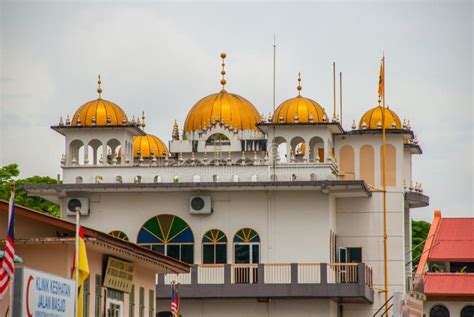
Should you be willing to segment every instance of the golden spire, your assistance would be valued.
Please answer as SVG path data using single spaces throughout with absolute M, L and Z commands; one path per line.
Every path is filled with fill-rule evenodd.
M 297 88 L 298 92 L 298 97 L 302 96 L 301 95 L 302 86 L 301 85 L 301 76 L 299 71 L 298 76 L 298 84 Z
M 178 125 L 176 119 L 174 121 L 172 135 L 172 139 L 175 140 L 179 140 L 179 130 Z
M 226 72 L 225 71 L 225 60 L 226 56 L 227 56 L 225 52 L 222 52 L 220 55 L 222 62 L 221 67 L 222 65 L 221 73 L 222 77 L 220 82 L 222 86 L 222 88 L 221 92 L 226 92 L 225 89 L 226 82 L 225 77 Z
M 99 73 L 98 78 L 98 86 L 97 91 L 99 95 L 99 100 L 101 97 L 102 90 L 101 85 L 101 77 Z

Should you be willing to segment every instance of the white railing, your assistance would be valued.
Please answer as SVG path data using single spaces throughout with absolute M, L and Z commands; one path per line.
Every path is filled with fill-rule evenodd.
M 256 284 L 258 281 L 258 264 L 232 264 L 231 275 L 231 284 Z
M 291 284 L 291 264 L 264 264 L 264 283 L 269 284 Z
M 298 264 L 298 283 L 301 284 L 316 284 L 320 283 L 321 279 L 321 267 L 319 263 L 306 263 L 304 264 Z
M 199 265 L 197 269 L 198 279 L 198 284 L 224 284 L 224 265 L 222 264 L 218 264 L 214 265 Z
M 358 283 L 358 269 L 357 263 L 331 263 L 327 265 L 327 283 Z
M 191 273 L 184 273 L 182 274 L 165 274 L 164 281 L 164 283 L 168 285 L 174 283 L 187 284 L 191 284 Z

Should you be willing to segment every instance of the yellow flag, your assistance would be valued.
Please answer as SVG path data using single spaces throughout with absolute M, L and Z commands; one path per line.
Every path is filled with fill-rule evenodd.
M 378 95 L 380 100 L 383 98 L 384 94 L 384 66 L 383 59 L 380 66 L 379 84 L 378 91 Z
M 78 270 L 78 286 L 77 284 L 78 289 L 77 308 L 77 317 L 83 317 L 83 296 L 84 292 L 83 288 L 85 280 L 89 277 L 89 269 L 84 237 L 82 226 L 80 226 L 79 229 L 78 258 L 79 260 L 77 264 Z M 74 263 L 73 270 L 73 279 L 75 279 L 76 267 L 76 263 L 75 252 L 73 263 Z

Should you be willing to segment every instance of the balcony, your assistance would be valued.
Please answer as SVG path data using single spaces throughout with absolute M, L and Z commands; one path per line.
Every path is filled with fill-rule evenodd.
M 362 263 L 309 263 L 299 264 L 294 263 L 290 264 L 233 264 L 211 265 L 197 265 L 192 268 L 190 273 L 184 274 L 167 274 L 158 276 L 157 299 L 168 299 L 171 295 L 171 284 L 175 282 L 180 284 L 180 297 L 186 299 L 222 299 L 255 298 L 259 299 L 294 298 L 327 298 L 343 303 L 372 303 L 374 296 L 372 285 L 372 272 L 371 268 Z

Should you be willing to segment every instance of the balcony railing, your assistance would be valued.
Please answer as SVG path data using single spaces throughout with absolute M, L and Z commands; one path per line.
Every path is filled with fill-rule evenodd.
M 342 302 L 366 302 L 371 303 L 373 299 L 372 280 L 372 269 L 362 263 L 296 263 L 291 264 L 239 264 L 199 265 L 193 266 L 190 273 L 182 274 L 167 274 L 158 276 L 157 294 L 158 299 L 170 298 L 171 294 L 170 284 L 175 282 L 180 284 L 180 293 L 183 298 L 203 299 L 210 298 L 289 298 L 293 297 L 306 298 L 337 298 Z

